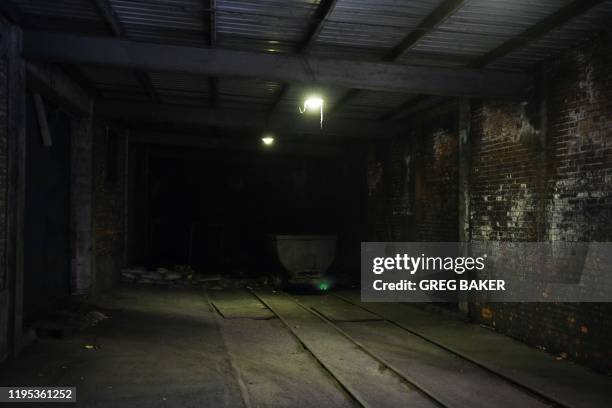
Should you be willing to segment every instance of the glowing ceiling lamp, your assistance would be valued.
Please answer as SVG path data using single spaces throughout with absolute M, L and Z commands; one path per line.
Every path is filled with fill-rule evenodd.
M 302 114 L 308 111 L 313 112 L 320 111 L 320 124 L 322 129 L 323 119 L 323 111 L 324 101 L 321 97 L 317 96 L 309 96 L 304 102 L 303 106 L 299 108 L 301 114 Z
M 265 146 L 270 146 L 275 143 L 273 142 L 275 141 L 274 137 L 270 136 L 271 135 L 267 135 L 263 137 L 262 136 L 261 140 Z

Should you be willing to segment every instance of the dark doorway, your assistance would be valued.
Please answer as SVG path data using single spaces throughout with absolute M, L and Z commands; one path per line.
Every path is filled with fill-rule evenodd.
M 51 136 L 52 146 L 43 146 L 40 129 L 32 96 L 28 95 L 27 101 L 26 152 L 26 193 L 24 223 L 24 312 L 27 317 L 43 310 L 51 303 L 69 294 L 70 280 L 70 230 L 69 226 L 70 214 L 70 117 L 52 106 L 47 105 L 47 115 Z

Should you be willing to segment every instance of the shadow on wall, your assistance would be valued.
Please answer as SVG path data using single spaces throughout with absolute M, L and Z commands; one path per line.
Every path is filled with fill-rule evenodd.
M 24 217 L 24 313 L 26 317 L 46 309 L 50 303 L 68 295 L 70 288 L 70 139 L 70 119 L 61 111 L 51 106 L 46 107 L 52 142 L 52 146 L 44 146 L 35 112 L 33 98 L 28 94 L 26 117 L 26 193 Z

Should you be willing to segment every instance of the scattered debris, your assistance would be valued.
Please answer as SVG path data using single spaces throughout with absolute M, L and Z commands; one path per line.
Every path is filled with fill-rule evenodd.
M 240 277 L 231 277 L 227 275 L 213 274 L 200 274 L 193 270 L 191 266 L 187 265 L 176 265 L 172 269 L 160 267 L 153 271 L 140 266 L 125 268 L 121 271 L 121 283 L 170 287 L 178 287 L 191 285 L 204 287 L 210 290 L 221 290 L 229 288 L 259 287 L 267 285 L 270 280 L 266 277 L 248 278 L 244 277 L 246 273 L 237 274 Z
M 103 320 L 109 319 L 110 317 L 98 311 L 90 311 L 85 315 L 85 319 L 88 321 L 90 326 L 94 326 L 98 324 L 98 322 L 102 321 Z
M 83 346 L 84 349 L 89 350 L 95 350 L 100 349 L 100 346 L 89 344 L 87 344 Z
M 110 317 L 103 313 L 87 307 L 77 306 L 78 307 L 70 306 L 64 309 L 60 309 L 46 313 L 33 322 L 29 323 L 29 330 L 35 332 L 35 337 L 42 338 L 57 338 L 59 339 L 68 337 L 75 333 L 96 325 L 101 321 L 108 319 Z

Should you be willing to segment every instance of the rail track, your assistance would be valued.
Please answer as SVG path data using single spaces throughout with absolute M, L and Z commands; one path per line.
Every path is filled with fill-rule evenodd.
M 527 393 L 531 394 L 558 407 L 565 408 L 572 408 L 572 407 L 560 401 L 553 396 L 525 384 L 517 381 L 510 377 L 481 362 L 470 357 L 432 339 L 406 327 L 371 310 L 342 296 L 335 294 L 329 294 L 353 306 L 373 314 L 392 325 L 393 325 L 447 352 L 465 360 L 473 364 L 505 381 Z
M 464 401 L 455 400 L 444 393 L 439 387 L 435 387 L 423 380 L 423 374 L 408 372 L 362 342 L 342 327 L 319 311 L 309 303 L 287 294 L 275 294 L 284 300 L 289 301 L 298 308 L 317 318 L 319 322 L 332 329 L 352 345 L 369 358 L 375 360 L 378 364 L 410 389 L 417 392 L 430 402 L 430 406 L 435 406 L 448 408 L 473 407 L 478 405 L 477 401 L 470 405 L 466 405 Z M 380 321 L 398 328 L 424 341 L 455 359 L 462 359 L 466 364 L 475 366 L 475 370 L 481 370 L 512 387 L 513 391 L 520 394 L 520 398 L 529 403 L 520 406 L 572 408 L 552 397 L 517 382 L 488 367 L 453 350 L 382 316 L 346 298 L 336 295 L 326 295 L 337 299 L 352 307 L 360 309 L 378 317 Z M 288 320 L 286 314 L 275 305 L 268 294 L 264 294 L 250 289 L 251 294 L 272 311 L 272 312 L 312 356 L 321 367 L 360 405 L 366 407 L 380 406 L 364 397 L 364 392 L 339 375 L 336 369 L 327 362 L 327 356 L 313 348 L 311 344 L 303 339 L 303 333 L 298 332 L 295 328 L 295 324 Z M 317 297 L 310 298 L 316 302 Z

